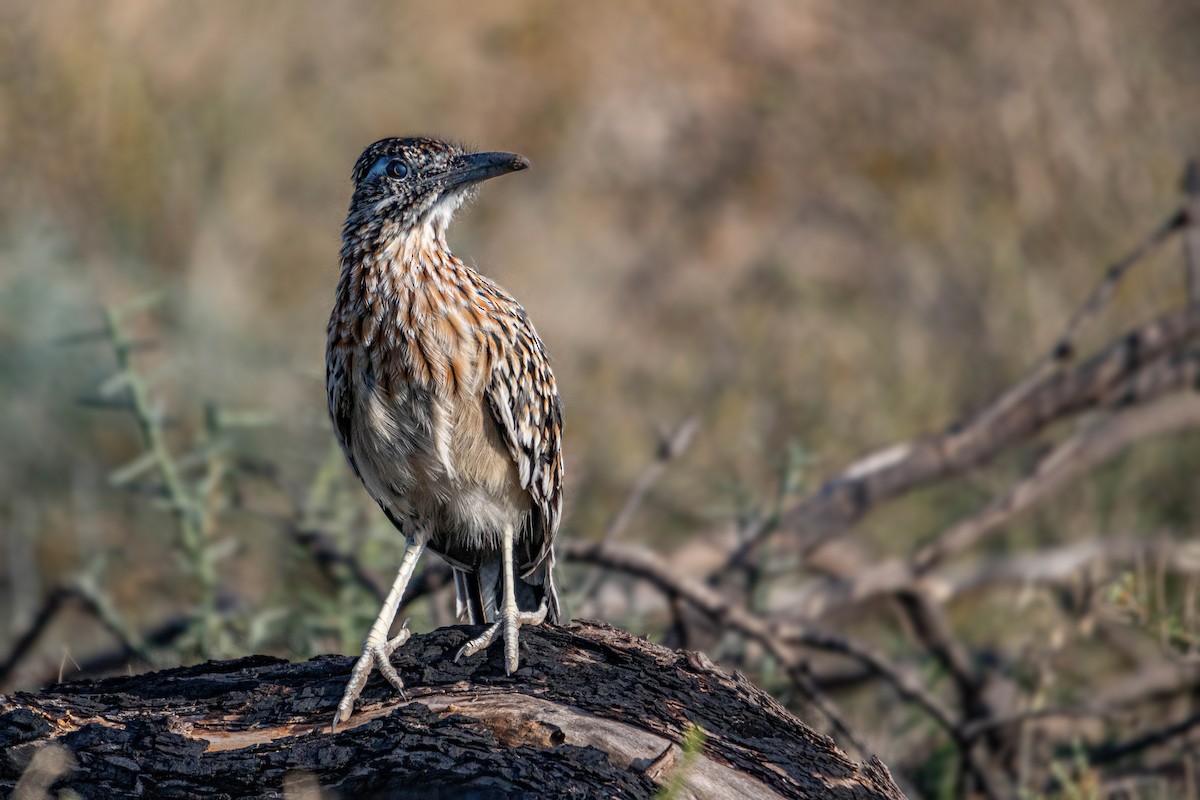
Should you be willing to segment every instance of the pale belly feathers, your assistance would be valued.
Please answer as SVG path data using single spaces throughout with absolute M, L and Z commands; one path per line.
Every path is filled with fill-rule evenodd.
M 436 398 L 426 387 L 399 381 L 387 392 L 360 374 L 355 381 L 355 414 L 364 424 L 355 425 L 352 446 L 361 479 L 374 499 L 400 521 L 406 535 L 427 538 L 430 546 L 453 561 L 466 559 L 468 553 L 499 548 L 504 527 L 510 524 L 519 535 L 527 524 L 533 506 L 529 493 L 521 488 L 517 468 L 486 406 L 481 392 L 466 392 L 456 396 Z

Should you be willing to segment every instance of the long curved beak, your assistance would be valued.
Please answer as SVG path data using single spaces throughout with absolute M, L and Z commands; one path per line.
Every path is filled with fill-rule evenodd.
M 529 168 L 531 164 L 527 158 L 518 154 L 506 152 L 486 152 L 465 155 L 459 158 L 444 177 L 447 188 L 481 181 L 494 177 Z

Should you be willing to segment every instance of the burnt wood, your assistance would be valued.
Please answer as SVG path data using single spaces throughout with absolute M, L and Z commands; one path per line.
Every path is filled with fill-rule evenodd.
M 0 696 L 0 796 L 52 797 L 68 788 L 82 797 L 228 798 L 325 797 L 334 798 L 651 797 L 669 785 L 675 797 L 816 798 L 893 800 L 904 797 L 878 759 L 858 764 L 741 675 L 725 673 L 700 654 L 669 650 L 603 624 L 584 622 L 565 627 L 531 626 L 521 639 L 522 667 L 513 677 L 505 676 L 502 646 L 455 665 L 452 655 L 479 627 L 457 626 L 414 637 L 392 657 L 409 690 L 401 699 L 379 676 L 372 677 L 362 696 L 361 710 L 333 734 L 328 724 L 354 659 L 329 655 L 298 663 L 258 656 L 128 677 L 60 684 L 39 692 Z M 685 751 L 681 746 L 692 724 L 703 730 L 703 746 Z

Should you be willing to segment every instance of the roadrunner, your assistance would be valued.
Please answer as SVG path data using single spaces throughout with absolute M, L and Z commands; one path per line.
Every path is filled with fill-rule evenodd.
M 396 637 L 388 639 L 400 602 L 424 549 L 437 551 L 453 568 L 459 619 L 489 626 L 459 650 L 456 659 L 479 652 L 503 633 L 507 673 L 518 669 L 518 627 L 561 618 L 553 577 L 553 544 L 562 506 L 561 403 L 543 345 L 523 308 L 508 293 L 449 253 L 445 234 L 455 212 L 486 179 L 529 168 L 528 159 L 508 152 L 466 153 L 461 147 L 427 138 L 387 138 L 368 146 L 353 168 L 354 191 L 343 232 L 340 277 L 328 329 L 327 364 L 328 403 L 336 435 L 356 475 L 408 543 L 396 579 L 365 641 L 332 725 L 348 718 L 374 667 L 401 693 L 404 685 L 388 657 L 410 637 L 406 622 Z

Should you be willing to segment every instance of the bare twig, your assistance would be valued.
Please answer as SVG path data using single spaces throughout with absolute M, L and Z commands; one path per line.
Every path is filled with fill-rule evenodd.
M 987 461 L 1002 450 L 1029 437 L 1056 419 L 1074 414 L 1101 402 L 1101 395 L 1151 361 L 1200 333 L 1200 319 L 1187 314 L 1161 318 L 1129 333 L 1071 375 L 1063 375 L 1058 369 L 1073 357 L 1076 337 L 1085 323 L 1098 312 L 1130 269 L 1187 223 L 1188 211 L 1180 208 L 1131 251 L 1107 270 L 1105 277 L 1070 320 L 1048 356 L 1015 387 L 999 397 L 966 423 L 951 425 L 945 432 L 884 448 L 862 458 L 799 503 L 781 526 L 798 532 L 801 551 L 805 553 L 852 524 L 880 502 L 917 487 L 933 483 Z M 721 573 L 746 565 L 748 555 L 770 531 L 748 537 L 731 556 Z M 1151 353 L 1143 353 L 1144 345 L 1156 343 Z M 1121 369 L 1122 360 L 1136 361 Z
M 699 417 L 692 416 L 678 425 L 673 432 L 660 438 L 654 459 L 637 478 L 618 513 L 611 519 L 604 532 L 604 543 L 612 542 L 625 530 L 650 489 L 664 474 L 669 464 L 685 454 L 699 428 Z
M 985 684 L 982 672 L 973 664 L 969 652 L 956 637 L 941 607 L 920 590 L 900 592 L 897 598 L 918 639 L 951 677 L 957 689 L 964 720 L 955 727 L 954 735 L 960 756 L 960 775 L 973 774 L 989 797 L 1007 796 L 1008 792 L 1000 790 L 996 784 L 998 779 L 990 773 L 985 755 L 980 751 L 982 743 L 968 739 L 963 732 L 965 726 L 976 720 L 990 717 L 992 712 L 985 698 Z
M 423 569 L 410 583 L 402 602 L 398 608 L 398 615 L 418 600 L 433 594 L 451 582 L 452 578 L 451 567 L 440 559 L 428 559 Z
M 1046 358 L 1046 362 L 1061 362 L 1072 357 L 1081 330 L 1102 308 L 1111 297 L 1123 279 L 1135 266 L 1187 224 L 1187 210 L 1179 209 L 1167 217 L 1160 225 L 1123 257 L 1114 263 L 1107 269 L 1103 280 L 1096 286 L 1070 320 Z M 1041 368 L 1034 368 L 1034 376 L 1039 372 Z
M 952 735 L 958 726 L 951 711 L 921 684 L 920 680 L 904 667 L 890 663 L 886 657 L 864 643 L 842 636 L 795 624 L 784 624 L 779 627 L 781 639 L 790 644 L 807 647 L 849 657 L 864 667 L 868 674 L 881 678 L 893 688 L 901 698 L 921 708 L 940 726 Z
M 699 427 L 699 417 L 692 416 L 678 425 L 671 434 L 660 436 L 654 459 L 638 475 L 619 511 L 612 517 L 604 531 L 603 542 L 608 543 L 615 541 L 626 529 L 652 487 L 665 473 L 670 463 L 681 457 L 687 450 Z M 573 604 L 581 608 L 584 603 L 594 600 L 601 583 L 600 571 L 594 571 L 579 590 L 575 593 L 576 599 Z
M 992 417 L 1000 415 L 1025 401 L 1031 393 L 1049 377 L 1073 359 L 1076 353 L 1078 339 L 1084 326 L 1094 318 L 1113 295 L 1121 282 L 1131 270 L 1187 223 L 1187 211 L 1180 209 L 1170 215 L 1160 225 L 1123 257 L 1108 267 L 1103 278 L 1095 287 L 1070 319 L 1048 353 L 1014 386 L 1003 394 L 979 415 L 978 423 L 985 426 L 990 423 Z
M 865 758 L 870 756 L 871 752 L 865 743 L 852 729 L 835 703 L 814 682 L 806 661 L 799 660 L 787 667 L 789 676 L 794 684 L 823 717 L 829 720 L 834 730 L 844 742 L 857 752 L 857 756 Z
M 66 600 L 74 597 L 74 593 L 66 587 L 57 587 L 45 596 L 41 606 L 25 632 L 19 636 L 7 656 L 0 664 L 0 684 L 4 683 L 11 673 L 57 616 Z
M 42 605 L 28 628 L 14 644 L 8 655 L 0 665 L 0 685 L 6 680 L 45 631 L 65 608 L 72 602 L 98 621 L 118 640 L 122 657 L 136 656 L 144 660 L 149 657 L 145 647 L 146 639 L 127 628 L 106 601 L 85 582 L 79 582 L 74 584 L 58 586 L 45 596 Z
M 1087 757 L 1090 764 L 1099 765 L 1112 762 L 1133 754 L 1168 742 L 1175 738 L 1183 736 L 1200 727 L 1200 713 L 1196 713 L 1188 717 L 1170 725 L 1141 734 L 1125 741 L 1097 747 L 1088 751 Z
M 338 586 L 342 579 L 336 567 L 341 567 L 345 569 L 353 582 L 382 603 L 387 591 L 363 566 L 356 556 L 339 550 L 325 531 L 312 528 L 306 528 L 285 519 L 284 524 L 289 535 L 309 556 L 330 582 Z
M 934 657 L 951 676 L 959 692 L 961 705 L 966 713 L 968 721 L 989 715 L 989 710 L 982 705 L 983 681 L 964 646 L 954 637 L 951 627 L 940 606 L 920 591 L 904 591 L 897 596 L 909 619 L 918 638 Z

